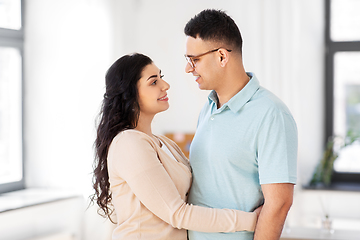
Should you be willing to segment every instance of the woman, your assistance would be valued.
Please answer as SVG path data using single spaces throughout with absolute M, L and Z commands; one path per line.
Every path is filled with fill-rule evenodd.
M 187 194 L 192 182 L 191 169 L 188 160 L 174 142 L 163 136 L 156 136 L 152 134 L 151 125 L 153 118 L 157 113 L 167 110 L 169 106 L 167 92 L 170 86 L 164 81 L 160 71 L 149 57 L 140 54 L 124 55 L 111 66 L 106 75 L 106 92 L 104 96 L 100 120 L 97 131 L 96 148 L 96 157 L 94 173 L 94 185 L 95 193 L 92 200 L 97 202 L 105 217 L 111 217 L 114 208 L 116 215 L 117 226 L 113 233 L 113 239 L 187 239 L 186 228 L 197 231 L 214 232 L 253 231 L 261 208 L 250 213 L 236 210 L 224 209 L 214 209 L 186 204 Z

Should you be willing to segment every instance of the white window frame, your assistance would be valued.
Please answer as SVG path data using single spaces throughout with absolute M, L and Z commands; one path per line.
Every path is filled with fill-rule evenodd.
M 20 55 L 21 53 L 22 65 L 22 71 L 21 94 L 21 102 L 22 114 L 21 125 L 22 127 L 21 132 L 22 138 L 21 136 L 22 159 L 22 179 L 19 181 L 0 184 L 0 194 L 3 193 L 13 191 L 20 190 L 25 188 L 25 179 L 24 181 L 25 173 L 24 175 L 25 169 L 24 153 L 23 128 L 24 124 L 23 123 L 23 115 L 24 111 L 23 106 L 24 106 L 23 101 L 24 71 L 24 63 L 23 59 L 24 59 L 23 53 L 24 39 L 24 2 L 25 1 L 21 0 L 21 18 L 22 26 L 20 30 L 16 30 L 0 28 L 0 47 L 11 47 L 19 50 Z

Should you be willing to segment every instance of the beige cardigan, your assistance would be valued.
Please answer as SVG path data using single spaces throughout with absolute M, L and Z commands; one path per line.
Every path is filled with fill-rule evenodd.
M 112 194 L 112 202 L 115 208 L 117 225 L 113 233 L 113 239 L 158 239 L 187 240 L 187 234 L 186 229 L 208 232 L 254 231 L 257 218 L 256 213 L 249 213 L 237 210 L 223 209 L 215 209 L 192 205 L 185 202 L 192 181 L 191 168 L 187 159 L 176 144 L 166 137 L 159 136 L 175 157 L 177 161 L 164 152 L 156 142 L 148 135 L 136 130 L 127 130 L 118 134 L 111 143 L 108 154 L 108 167 L 110 187 Z

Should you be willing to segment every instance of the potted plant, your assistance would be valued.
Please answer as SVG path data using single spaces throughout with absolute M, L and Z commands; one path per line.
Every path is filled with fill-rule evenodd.
M 352 144 L 359 139 L 359 134 L 354 133 L 354 131 L 348 130 L 346 137 L 342 140 L 342 144 L 339 144 L 341 138 L 333 136 L 329 138 L 324 152 L 321 160 L 316 168 L 314 173 L 310 182 L 310 186 L 322 186 L 329 187 L 331 184 L 332 177 L 334 170 L 334 163 L 337 158 L 339 153 L 341 149 Z M 337 142 L 336 146 L 338 147 L 336 151 L 334 147 L 336 141 Z
M 334 162 L 338 156 L 336 152 L 334 150 L 334 145 L 335 139 L 334 137 L 330 137 L 327 143 L 326 148 L 323 154 L 323 156 L 316 169 L 310 182 L 311 187 L 312 186 L 316 186 L 323 185 L 327 187 L 330 186 L 333 173 L 333 168 Z

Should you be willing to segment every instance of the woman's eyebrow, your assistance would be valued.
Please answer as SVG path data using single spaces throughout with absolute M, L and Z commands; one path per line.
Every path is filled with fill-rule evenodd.
M 155 78 L 159 75 L 154 75 L 150 76 L 147 80 L 147 81 L 151 79 L 151 78 Z
M 147 80 L 148 82 L 149 79 L 158 77 L 158 75 L 154 75 L 150 76 Z M 161 69 L 159 72 L 159 75 L 161 75 Z

